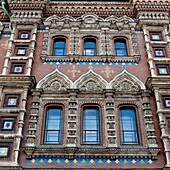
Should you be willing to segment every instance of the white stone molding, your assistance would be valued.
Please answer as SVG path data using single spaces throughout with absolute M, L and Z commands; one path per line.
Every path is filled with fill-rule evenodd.
M 104 79 L 103 78 L 103 77 L 96 73 L 92 70 L 89 70 L 88 72 L 82 75 L 74 82 L 73 87 L 75 89 L 79 89 L 83 91 L 92 91 L 97 90 L 102 91 L 102 90 L 107 88 L 108 82 Z
M 95 14 L 91 13 L 87 13 L 85 14 L 75 20 L 77 21 L 81 21 L 79 22 L 84 21 L 86 23 L 90 23 L 91 24 L 96 22 L 97 21 L 104 21 L 104 19 Z
M 143 82 L 137 78 L 137 77 L 125 70 L 124 69 L 121 73 L 116 76 L 110 81 L 109 86 L 108 88 L 112 89 L 116 89 L 116 91 L 137 91 L 141 89 L 141 90 L 145 90 L 146 88 Z
M 67 20 L 72 21 L 76 21 L 76 19 L 71 16 L 67 15 L 66 15 L 62 17 L 56 16 L 58 15 L 54 15 L 49 17 L 44 21 L 47 22 L 52 22 L 52 20 L 63 21 Z
M 62 73 L 57 69 L 56 70 L 51 73 L 50 73 L 44 77 L 44 78 L 39 81 L 36 87 L 37 89 L 42 88 L 45 90 L 66 90 L 66 88 L 71 88 L 73 84 L 73 83 L 66 75 Z

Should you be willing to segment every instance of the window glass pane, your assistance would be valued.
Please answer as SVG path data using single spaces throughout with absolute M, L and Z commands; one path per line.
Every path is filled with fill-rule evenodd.
M 59 133 L 56 131 L 48 131 L 47 134 L 47 141 L 48 141 L 51 142 L 49 141 L 53 142 L 58 141 L 58 137 Z
M 85 108 L 83 112 L 83 143 L 86 144 L 98 144 L 100 143 L 100 139 L 99 134 L 100 134 L 99 127 L 99 112 L 97 106 L 96 108 L 88 107 L 89 108 Z
M 138 144 L 138 135 L 137 130 L 136 117 L 135 110 L 132 108 L 124 108 L 124 107 L 120 109 L 120 116 L 121 130 L 122 140 L 122 144 Z
M 63 38 L 64 39 L 60 38 L 62 39 L 59 38 L 54 40 L 53 49 L 53 55 L 65 55 L 66 45 L 66 40 Z
M 44 143 L 54 143 L 59 144 L 61 141 L 61 135 L 62 119 L 62 109 L 59 107 L 49 107 L 48 109 L 47 107 L 46 119 L 45 130 Z
M 91 55 L 93 56 L 96 55 L 96 40 L 91 38 L 92 39 L 88 38 L 84 40 L 84 55 L 88 56 Z
M 126 41 L 123 39 L 117 39 L 114 41 L 115 55 L 118 56 L 127 56 L 127 54 Z

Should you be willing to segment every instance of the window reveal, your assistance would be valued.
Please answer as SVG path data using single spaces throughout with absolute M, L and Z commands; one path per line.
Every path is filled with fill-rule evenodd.
M 44 143 L 47 144 L 60 144 L 61 142 L 61 137 L 62 121 L 62 108 L 60 107 L 49 107 L 48 109 L 47 107 L 46 116 L 45 128 Z
M 84 55 L 87 56 L 96 56 L 97 55 L 96 48 L 96 40 L 93 38 L 87 38 L 85 39 L 84 40 Z
M 85 107 L 83 111 L 83 144 L 100 144 L 100 127 L 99 122 L 100 124 L 99 119 L 99 111 L 97 107 Z
M 131 107 L 124 107 L 120 108 L 120 118 L 121 132 L 122 144 L 139 144 L 137 128 L 136 117 L 135 109 Z
M 126 44 L 126 40 L 122 39 L 115 39 L 114 42 L 114 44 L 115 56 L 127 56 L 127 49 Z
M 62 56 L 66 55 L 66 40 L 63 38 L 57 38 L 54 40 L 53 49 L 53 55 L 56 56 Z

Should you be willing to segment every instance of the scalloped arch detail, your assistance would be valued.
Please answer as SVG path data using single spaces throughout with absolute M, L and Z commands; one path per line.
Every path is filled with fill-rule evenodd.
M 143 82 L 137 78 L 137 77 L 125 70 L 123 70 L 123 71 L 112 79 L 109 84 L 109 88 L 112 89 L 116 89 L 116 91 L 139 91 L 141 88 L 141 90 L 145 90 L 146 88 Z
M 77 20 L 73 17 L 68 15 L 66 15 L 62 17 L 56 16 L 58 15 L 54 15 L 49 17 L 44 21 L 47 22 L 51 22 L 53 20 L 62 21 L 66 20 L 75 21 Z
M 51 91 L 60 90 L 66 90 L 68 88 L 72 88 L 73 83 L 66 75 L 62 73 L 57 69 L 56 70 L 52 72 L 47 75 L 42 79 L 39 81 L 36 87 L 37 88 L 41 88 L 45 90 L 53 90 Z
M 108 84 L 108 82 L 101 76 L 93 71 L 94 70 L 89 70 L 88 72 L 82 75 L 74 82 L 73 87 L 73 88 L 82 90 L 83 91 L 91 91 L 98 90 L 102 91 L 102 90 L 107 88 Z

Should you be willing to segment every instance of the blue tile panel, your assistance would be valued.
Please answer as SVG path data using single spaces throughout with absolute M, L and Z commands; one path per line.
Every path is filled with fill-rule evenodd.
M 111 63 L 105 62 L 106 63 L 102 62 L 52 62 L 48 61 L 50 62 L 46 62 L 43 64 L 49 64 L 60 65 L 58 64 L 63 65 L 136 65 L 136 63 L 134 62 L 124 62 L 126 63 L 122 62 L 109 62 Z
M 59 157 L 61 158 L 55 157 L 57 158 L 42 157 L 37 158 L 27 159 L 27 162 L 33 164 L 39 164 L 44 163 L 48 164 L 59 163 L 64 163 L 68 164 L 69 163 L 78 164 L 82 163 L 82 164 L 86 163 L 91 164 L 101 163 L 108 164 L 124 164 L 122 163 L 128 164 L 126 163 L 133 164 L 140 164 L 138 163 L 144 164 L 142 163 L 149 164 L 156 164 L 157 161 L 149 158 L 118 158 L 114 159 L 104 158 L 90 158 L 78 157 L 73 159 L 69 159 L 65 157 Z

